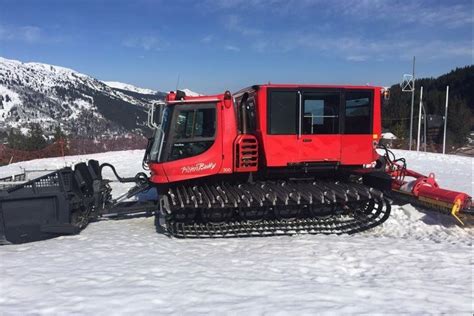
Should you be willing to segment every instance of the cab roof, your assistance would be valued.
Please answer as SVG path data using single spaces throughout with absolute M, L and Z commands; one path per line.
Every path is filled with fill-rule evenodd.
M 245 90 L 249 88 L 257 89 L 262 87 L 271 88 L 335 88 L 358 89 L 369 89 L 384 88 L 380 86 L 366 85 L 359 85 L 337 84 L 292 84 L 280 83 L 276 84 L 272 83 L 267 83 L 269 84 L 258 84 L 241 90 Z
M 270 83 L 266 84 L 259 84 L 250 86 L 233 93 L 233 95 L 237 95 L 243 93 L 248 92 L 251 90 L 257 90 L 261 88 L 275 88 L 302 89 L 317 88 L 340 89 L 385 89 L 381 86 L 363 85 L 332 84 L 277 84 Z M 182 99 L 177 100 L 172 97 L 168 99 L 168 103 L 182 103 L 203 102 L 207 101 L 212 102 L 220 101 L 224 99 L 225 92 L 220 94 L 207 95 L 193 96 L 186 96 Z M 175 95 L 174 91 L 169 93 Z

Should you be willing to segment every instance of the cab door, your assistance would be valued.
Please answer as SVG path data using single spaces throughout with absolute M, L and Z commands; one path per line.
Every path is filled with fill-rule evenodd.
M 344 93 L 344 104 L 342 113 L 343 121 L 343 132 L 341 136 L 342 149 L 341 154 L 341 163 L 345 165 L 355 165 L 368 164 L 374 160 L 374 132 L 374 89 L 347 89 Z
M 260 96 L 265 98 L 260 100 L 260 104 L 266 104 L 266 117 L 261 118 L 263 129 L 265 131 L 262 144 L 264 149 L 263 151 L 265 155 L 266 165 L 270 167 L 284 167 L 290 164 L 294 164 L 299 162 L 299 143 L 298 134 L 299 93 L 297 89 L 293 88 L 284 89 L 278 88 L 270 88 L 267 94 L 260 94 Z
M 300 99 L 299 106 L 298 142 L 299 146 L 299 162 L 339 162 L 341 159 L 341 149 L 340 116 L 341 108 L 342 90 L 336 89 L 312 89 L 310 90 L 301 90 L 299 94 Z

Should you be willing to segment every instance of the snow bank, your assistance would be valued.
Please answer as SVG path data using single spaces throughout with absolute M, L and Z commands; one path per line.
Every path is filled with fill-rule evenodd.
M 378 313 L 458 313 L 473 314 L 472 245 L 473 230 L 457 227 L 447 216 L 427 214 L 409 205 L 393 207 L 393 215 L 383 226 L 362 234 L 351 236 L 302 236 L 216 240 L 185 240 L 171 239 L 156 233 L 152 217 L 118 221 L 105 221 L 93 223 L 79 235 L 22 245 L 0 247 L 0 310 L 6 314 L 73 314 L 118 314 L 196 314 L 249 313 L 253 314 Z M 472 192 L 473 158 L 412 153 L 397 151 L 407 157 L 410 167 L 422 172 L 435 171 L 442 186 Z M 55 168 L 92 158 L 116 164 L 119 174 L 130 177 L 140 170 L 143 151 L 128 151 L 72 157 L 37 160 L 0 168 L 0 177 L 20 171 L 20 167 L 32 169 Z M 115 193 L 125 192 L 126 186 L 115 185 Z

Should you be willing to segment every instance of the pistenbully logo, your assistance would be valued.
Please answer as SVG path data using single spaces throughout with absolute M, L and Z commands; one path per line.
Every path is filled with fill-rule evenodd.
M 190 173 L 202 171 L 207 170 L 212 170 L 215 168 L 216 164 L 217 163 L 211 162 L 207 163 L 196 163 L 195 165 L 191 166 L 185 166 L 181 168 L 181 172 L 184 174 L 185 173 Z

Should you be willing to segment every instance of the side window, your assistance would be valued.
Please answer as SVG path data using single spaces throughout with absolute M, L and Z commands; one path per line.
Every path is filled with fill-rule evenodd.
M 175 139 L 179 139 L 188 138 L 191 136 L 192 132 L 192 126 L 193 122 L 194 110 L 190 110 L 186 111 L 180 111 L 177 117 L 175 132 Z
M 214 142 L 216 129 L 216 112 L 215 108 L 200 108 L 202 109 L 184 110 L 178 111 L 176 118 L 176 124 L 174 132 L 173 142 L 171 146 L 169 161 L 191 157 L 202 153 L 211 147 Z
M 303 101 L 302 134 L 339 134 L 339 109 L 340 97 L 339 93 L 319 93 L 317 94 L 308 94 L 304 96 Z
M 201 110 L 196 110 L 195 115 L 195 121 L 193 133 L 193 137 L 202 137 L 206 138 L 210 137 L 214 137 L 215 131 L 215 125 L 216 121 L 215 114 L 215 109 L 199 109 Z
M 345 99 L 346 99 L 345 106 L 345 134 L 371 134 L 371 110 L 373 102 L 373 99 L 371 91 L 347 91 Z
M 256 107 L 255 100 L 253 95 L 249 96 L 250 94 L 246 93 L 241 97 L 236 100 L 237 113 L 238 121 L 238 127 L 240 132 L 246 131 L 246 132 L 251 134 L 256 132 Z
M 255 101 L 253 97 L 250 97 L 246 102 L 246 110 L 248 130 L 249 133 L 254 133 L 256 130 L 256 106 Z
M 297 130 L 297 121 L 298 99 L 298 95 L 296 91 L 272 91 L 269 93 L 268 112 L 268 134 L 278 134 L 282 135 L 287 134 L 296 134 Z

